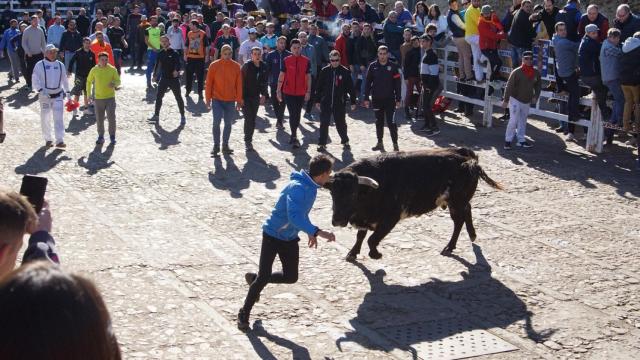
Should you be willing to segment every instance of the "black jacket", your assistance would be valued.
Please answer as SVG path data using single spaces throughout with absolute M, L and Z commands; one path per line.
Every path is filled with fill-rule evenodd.
M 536 36 L 536 33 L 531 22 L 529 20 L 530 15 L 521 9 L 516 12 L 514 20 L 508 38 L 509 41 L 513 46 L 521 48 L 531 49 L 533 41 Z
M 354 43 L 354 52 L 353 56 L 356 58 L 355 62 L 358 64 L 366 67 L 372 62 L 374 61 L 377 55 L 377 46 L 374 38 L 370 36 L 369 37 L 359 36 Z M 351 56 L 349 59 L 352 60 Z
M 621 77 L 621 81 L 622 85 L 640 85 L 640 46 L 627 53 L 623 53 L 619 61 L 620 73 L 624 75 Z
M 554 6 L 553 9 L 552 13 L 550 14 L 545 10 L 540 11 L 542 21 L 544 24 L 548 34 L 548 37 L 550 40 L 555 32 L 555 29 L 556 19 L 560 9 Z
M 172 79 L 177 77 L 173 73 L 181 69 L 180 55 L 173 49 L 169 48 L 170 49 L 164 49 L 159 52 L 158 51 L 156 63 L 153 70 L 154 78 L 160 72 L 162 79 Z
M 580 72 L 581 76 L 589 77 L 594 76 L 599 76 L 601 71 L 599 57 L 601 48 L 601 44 L 597 41 L 585 35 L 582 40 L 579 47 L 578 56 Z
M 83 48 L 79 48 L 75 53 L 70 61 L 69 65 L 69 69 L 73 69 L 75 63 L 76 69 L 75 73 L 77 77 L 81 77 L 86 78 L 91 70 L 96 64 L 95 55 L 91 50 L 85 52 Z
M 375 100 L 381 100 L 394 99 L 398 102 L 400 101 L 402 96 L 401 91 L 401 77 L 398 66 L 389 60 L 384 66 L 377 60 L 370 64 L 368 68 L 365 86 L 365 99 L 368 100 L 370 95 Z
M 334 68 L 330 65 L 328 65 L 321 69 L 318 78 L 315 103 L 319 103 L 324 107 L 332 107 L 339 106 L 344 107 L 347 99 L 347 95 L 349 95 L 351 104 L 356 104 L 356 96 L 350 71 L 345 67 L 341 65 Z
M 403 65 L 403 72 L 405 79 L 411 77 L 419 77 L 419 76 L 421 49 L 416 47 L 412 48 L 406 53 Z
M 65 51 L 75 52 L 77 50 L 82 47 L 82 35 L 77 31 L 72 32 L 67 30 L 63 32 L 60 43 L 60 51 L 64 52 Z
M 241 66 L 243 89 L 243 100 L 258 100 L 260 95 L 268 97 L 267 86 L 268 75 L 266 62 L 260 61 L 260 64 L 257 68 L 253 62 L 254 61 L 249 61 Z
M 23 255 L 22 264 L 32 261 L 47 260 L 52 263 L 59 264 L 59 258 L 56 251 L 54 238 L 46 231 L 39 231 L 32 234 L 29 239 L 28 246 Z
M 78 32 L 84 37 L 89 36 L 89 29 L 91 24 L 89 18 L 86 16 L 79 15 L 76 20 L 77 28 Z

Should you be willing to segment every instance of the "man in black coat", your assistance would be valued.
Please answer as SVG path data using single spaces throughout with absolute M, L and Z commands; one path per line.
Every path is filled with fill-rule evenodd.
M 267 85 L 268 74 L 267 73 L 267 65 L 262 60 L 262 49 L 254 46 L 251 50 L 251 60 L 243 64 L 241 68 L 243 88 L 242 90 L 243 100 L 243 106 L 242 110 L 244 115 L 244 135 L 245 147 L 247 152 L 253 152 L 252 139 L 255 129 L 255 122 L 257 115 L 259 105 L 264 105 L 268 96 Z
M 318 84 L 315 103 L 320 110 L 320 136 L 318 150 L 322 152 L 326 151 L 326 147 L 328 135 L 328 128 L 332 114 L 344 149 L 349 151 L 350 147 L 345 116 L 346 98 L 349 94 L 351 105 L 351 109 L 355 111 L 356 97 L 350 70 L 340 64 L 340 54 L 336 49 L 330 52 L 330 64 L 323 68 L 318 76 Z

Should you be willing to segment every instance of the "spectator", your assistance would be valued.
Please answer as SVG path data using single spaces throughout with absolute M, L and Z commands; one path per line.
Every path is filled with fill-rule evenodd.
M 341 10 L 338 14 L 338 18 L 341 23 L 343 24 L 347 24 L 351 22 L 352 18 L 349 5 L 347 4 L 343 4 L 341 8 Z
M 30 82 L 31 78 L 27 78 L 27 71 L 26 54 L 22 45 L 22 39 L 25 29 L 29 26 L 23 23 L 19 25 L 20 29 L 20 32 L 9 40 L 10 46 L 15 49 L 15 51 L 18 56 L 20 63 L 20 70 L 26 81 Z
M 607 38 L 609 27 L 609 22 L 608 18 L 603 15 L 599 12 L 599 8 L 597 4 L 592 4 L 587 7 L 587 13 L 582 16 L 579 23 L 578 28 L 578 34 L 580 37 L 584 37 L 586 33 L 585 31 L 585 27 L 590 24 L 595 24 L 598 28 L 598 36 L 597 40 L 601 43 Z
M 482 81 L 483 77 L 483 68 L 481 64 L 481 51 L 479 45 L 478 25 L 480 16 L 480 0 L 471 0 L 471 5 L 465 12 L 464 18 L 465 22 L 465 39 L 471 47 L 473 58 L 473 67 L 476 81 Z
M 521 8 L 521 6 L 522 0 L 512 0 L 512 6 L 508 8 L 501 22 L 506 33 L 510 33 L 511 29 L 516 12 Z M 464 7 L 464 2 L 463 5 Z
M 186 122 L 184 107 L 184 102 L 181 95 L 180 88 L 180 77 L 181 59 L 179 54 L 170 47 L 170 42 L 168 36 L 164 35 L 161 38 L 161 45 L 162 49 L 158 54 L 157 61 L 153 70 L 153 78 L 158 84 L 155 105 L 155 110 L 153 115 L 150 120 L 155 122 L 159 121 L 160 112 L 163 98 L 168 89 L 171 90 L 175 98 L 180 114 L 180 125 L 184 126 Z
M 65 20 L 63 24 L 65 28 L 68 28 L 68 25 L 71 20 L 74 20 L 74 15 L 72 10 L 68 10 L 66 13 L 66 15 Z
M 580 36 L 578 33 L 578 28 L 582 15 L 580 11 L 580 4 L 579 0 L 567 0 L 566 6 L 561 10 L 559 12 L 556 18 L 556 23 L 562 22 L 565 24 L 565 28 L 567 32 L 566 38 L 571 41 L 578 43 L 580 42 Z
M 540 40 L 548 40 L 549 38 L 548 32 L 544 23 L 542 20 L 542 13 L 544 12 L 544 8 L 542 4 L 537 4 L 533 9 L 533 13 L 529 16 L 529 20 L 532 25 L 533 30 L 536 35 L 533 42 L 532 47 L 536 47 L 538 52 L 538 58 L 535 62 L 537 61 L 539 70 L 541 65 L 540 58 L 541 60 L 542 52 L 539 50 L 542 49 L 542 44 L 539 43 Z
M 386 19 L 385 13 L 386 9 L 386 3 L 381 3 L 378 3 L 377 12 L 378 17 L 381 22 L 384 19 Z
M 602 45 L 599 57 L 600 61 L 602 81 L 611 93 L 613 97 L 613 106 L 611 118 L 609 119 L 612 124 L 623 125 L 622 121 L 625 101 L 624 95 L 621 86 L 620 59 L 622 55 L 622 50 L 620 46 L 620 31 L 615 28 L 609 29 L 607 38 Z M 607 141 L 611 143 L 613 133 L 609 132 Z
M 192 20 L 190 26 L 190 30 L 187 35 L 185 46 L 186 51 L 184 55 L 184 60 L 186 63 L 186 72 L 185 76 L 186 98 L 190 95 L 193 83 L 193 75 L 195 75 L 198 85 L 198 95 L 200 102 L 202 99 L 202 95 L 204 87 L 204 75 L 205 63 L 208 62 L 209 54 L 207 50 L 209 44 L 205 32 L 199 28 L 197 20 Z
M 133 57 L 132 70 L 135 65 L 138 65 L 138 69 L 141 69 L 142 59 L 138 60 L 139 33 L 138 29 L 142 21 L 142 16 L 139 12 L 139 7 L 136 3 L 133 8 L 131 13 L 128 14 L 124 29 L 127 33 L 127 42 L 132 46 L 129 48 L 129 52 Z
M 413 95 L 415 89 L 419 95 L 420 91 L 420 79 L 421 55 L 420 42 L 418 36 L 414 36 L 409 40 L 410 47 L 403 57 L 403 73 L 406 85 L 405 105 L 404 103 L 405 111 L 405 119 L 411 119 L 411 109 L 417 107 L 417 97 Z
M 285 100 L 289 114 L 291 133 L 290 143 L 293 149 L 300 148 L 300 143 L 297 137 L 297 129 L 299 125 L 302 107 L 304 102 L 309 101 L 311 92 L 311 76 L 310 63 L 309 59 L 301 55 L 301 47 L 300 40 L 296 39 L 291 41 L 291 50 L 292 56 L 289 56 L 284 59 L 284 65 L 278 79 L 278 84 L 277 95 L 279 101 Z
M 54 24 L 49 27 L 47 33 L 47 43 L 52 44 L 59 48 L 62 35 L 65 31 L 65 29 L 62 25 L 62 21 L 59 15 L 54 18 Z
M 585 27 L 586 33 L 580 44 L 578 53 L 579 57 L 580 76 L 583 83 L 591 88 L 591 90 L 595 93 L 598 105 L 602 113 L 604 118 L 608 118 L 610 115 L 609 109 L 606 104 L 607 88 L 603 85 L 601 75 L 601 68 L 599 58 L 602 44 L 598 41 L 599 33 L 599 28 L 594 24 L 590 24 Z
M 82 42 L 82 46 L 68 57 L 69 61 L 69 65 L 67 68 L 67 73 L 69 77 L 75 69 L 75 74 L 74 85 L 71 91 L 75 101 L 78 102 L 81 92 L 84 96 L 84 106 L 80 108 L 87 114 L 91 113 L 89 106 L 89 97 L 87 96 L 86 89 L 87 78 L 90 71 L 95 65 L 97 60 L 94 53 L 91 50 L 91 42 L 89 38 L 85 37 Z M 76 113 L 74 110 L 74 117 Z
M 432 4 L 429 8 L 428 18 L 430 23 L 436 25 L 437 29 L 436 34 L 434 38 L 434 42 L 433 47 L 442 47 L 446 41 L 446 36 L 448 32 L 448 26 L 447 17 L 441 14 L 440 7 L 436 4 Z
M 533 67 L 533 52 L 527 51 L 522 54 L 522 65 L 514 69 L 509 76 L 505 90 L 503 102 L 503 107 L 509 107 L 510 111 L 510 116 L 505 135 L 505 143 L 504 148 L 509 150 L 514 137 L 517 138 L 517 147 L 529 148 L 533 146 L 526 141 L 526 131 L 527 119 L 531 104 L 537 103 L 541 90 L 541 77 L 539 71 Z
M 348 0 L 349 12 L 350 12 L 351 20 L 358 21 L 364 21 L 364 15 L 359 6 L 358 5 L 357 0 Z
M 425 120 L 424 127 L 420 130 L 425 132 L 427 136 L 433 136 L 441 133 L 437 125 L 435 117 L 432 110 L 433 105 L 442 88 L 440 83 L 438 58 L 433 48 L 434 38 L 426 34 L 421 36 L 420 41 L 420 45 L 424 53 L 420 65 L 420 74 L 422 86 L 422 98 L 423 112 Z
M 96 29 L 96 31 L 89 36 L 89 37 L 92 42 L 96 39 L 96 35 L 98 32 L 102 33 L 104 42 L 109 43 L 110 43 L 110 39 L 109 38 L 104 30 L 104 25 L 102 22 L 98 22 L 95 27 Z
M 387 18 L 384 23 L 383 30 L 383 35 L 388 52 L 391 53 L 396 61 L 400 61 L 401 58 L 399 49 L 403 39 L 404 25 L 398 21 L 398 14 L 394 11 L 390 11 Z
M 243 101 L 244 129 L 244 136 L 245 148 L 247 152 L 255 151 L 252 144 L 253 135 L 255 130 L 255 122 L 257 115 L 259 105 L 264 105 L 268 95 L 267 86 L 267 65 L 261 60 L 262 54 L 262 50 L 259 45 L 251 49 L 250 60 L 244 63 L 241 68 L 243 88 Z
M 312 0 L 312 6 L 319 21 L 333 21 L 339 12 L 337 7 L 333 4 L 331 0 Z
M 614 21 L 614 27 L 621 31 L 621 42 L 625 42 L 627 38 L 633 37 L 635 33 L 640 30 L 640 17 L 631 13 L 630 5 L 626 4 L 622 4 L 618 6 L 616 13 L 616 18 Z
M 43 52 L 45 48 L 46 44 L 44 31 L 40 27 L 38 24 L 38 17 L 34 15 L 31 18 L 31 25 L 25 28 L 22 34 L 21 44 L 25 54 L 26 70 L 24 74 L 26 79 L 28 91 L 31 91 L 32 81 L 32 76 L 35 64 L 44 58 Z
M 93 21 L 91 23 L 91 32 L 93 33 L 97 31 L 102 31 L 97 29 L 96 30 L 96 25 L 99 21 L 100 23 L 104 17 L 103 11 L 101 9 L 97 9 L 96 12 L 96 14 Z M 107 23 L 102 23 L 105 24 Z
M 341 61 L 341 65 L 342 65 L 348 68 L 350 63 L 348 57 L 348 53 L 350 38 L 351 28 L 349 24 L 343 24 L 341 28 L 342 30 L 341 34 L 337 38 L 335 42 L 334 48 L 340 53 Z
M 95 40 L 92 41 L 91 46 L 91 51 L 95 54 L 99 54 L 103 52 L 108 55 L 108 63 L 115 67 L 115 62 L 113 57 L 113 53 L 110 44 L 104 41 L 104 34 L 101 32 L 97 32 Z M 96 58 L 96 61 L 100 60 Z
M 301 54 L 308 58 L 310 62 L 311 82 L 311 86 L 313 89 L 313 84 L 317 79 L 318 70 L 317 72 L 318 66 L 316 56 L 316 49 L 308 41 L 308 34 L 302 31 L 298 33 L 298 39 L 300 40 L 301 48 Z M 311 114 L 313 106 L 313 98 L 310 98 L 307 102 L 305 109 L 305 113 L 304 118 L 310 121 L 314 121 L 313 115 Z M 351 39 L 350 44 L 353 43 Z
M 363 31 L 362 36 L 357 39 L 354 53 L 357 58 L 353 61 L 360 66 L 360 72 L 362 75 L 362 79 L 360 79 L 360 87 L 358 90 L 359 96 L 361 103 L 364 99 L 365 89 L 365 82 L 367 69 L 370 63 L 374 61 L 376 57 L 377 49 L 376 41 L 374 37 L 372 24 L 366 23 L 363 26 Z
M 114 57 L 115 66 L 119 74 L 121 74 L 121 66 L 122 56 L 123 50 L 127 48 L 128 44 L 125 38 L 125 31 L 120 26 L 120 18 L 114 16 L 114 21 L 113 26 L 109 27 L 107 31 L 107 37 L 111 40 L 111 44 Z
M 116 109 L 115 90 L 120 86 L 120 78 L 115 67 L 108 63 L 109 56 L 105 51 L 98 54 L 98 64 L 91 69 L 87 78 L 87 85 L 86 94 L 92 94 L 92 88 L 95 92 L 94 98 L 98 136 L 96 144 L 100 146 L 104 143 L 104 126 L 105 114 L 108 121 L 108 130 L 110 138 L 110 146 L 116 145 Z
M 10 62 L 11 68 L 8 76 L 10 82 L 19 82 L 20 75 L 21 69 L 21 60 L 15 48 L 11 45 L 10 40 L 21 33 L 18 28 L 18 21 L 15 19 L 10 19 L 10 27 L 3 32 L 2 40 L 1 38 L 0 43 L 0 59 L 4 57 L 4 53 L 5 49 Z
M 394 63 L 389 61 L 389 51 L 387 47 L 383 45 L 378 48 L 377 55 L 377 61 L 372 62 L 368 67 L 365 88 L 365 97 L 364 106 L 369 109 L 370 103 L 369 98 L 372 98 L 371 104 L 373 107 L 376 120 L 376 131 L 377 143 L 371 150 L 384 152 L 383 138 L 385 121 L 388 126 L 392 141 L 394 151 L 399 151 L 398 140 L 397 125 L 395 121 L 395 110 L 400 107 L 402 94 L 401 93 L 401 76 L 398 66 Z
M 243 18 L 242 19 L 242 14 L 236 14 L 235 24 L 234 31 L 239 43 L 241 44 L 246 40 L 249 38 L 249 29 L 245 27 L 245 22 Z
M 213 136 L 214 146 L 211 154 L 216 157 L 219 156 L 220 148 L 220 124 L 224 119 L 224 125 L 222 137 L 222 153 L 228 155 L 233 154 L 233 150 L 229 147 L 229 141 L 231 133 L 231 127 L 235 117 L 235 110 L 239 111 L 242 107 L 243 103 L 241 66 L 238 63 L 232 60 L 233 49 L 229 44 L 223 44 L 220 50 L 220 58 L 212 63 L 209 67 L 207 75 L 205 93 L 206 97 L 205 102 L 208 111 L 213 107 Z
M 415 30 L 421 34 L 425 32 L 425 28 L 429 21 L 427 10 L 425 3 L 421 1 L 418 1 L 415 6 L 415 11 L 413 15 L 413 19 L 415 24 Z
M 457 49 L 459 62 L 459 81 L 463 82 L 474 78 L 473 70 L 471 62 L 472 53 L 470 45 L 465 41 L 465 24 L 459 13 L 459 9 L 458 0 L 449 0 L 449 11 L 447 17 L 448 27 L 452 34 L 452 39 Z
M 545 10 L 541 14 L 541 18 L 547 31 L 548 39 L 552 39 L 554 32 L 555 34 L 555 29 L 556 19 L 560 10 L 559 8 L 555 6 L 555 0 L 544 0 L 543 5 Z
M 554 48 L 555 54 L 556 75 L 558 84 L 558 90 L 565 90 L 569 93 L 566 105 L 566 112 L 568 116 L 569 123 L 566 131 L 568 141 L 575 140 L 574 134 L 575 126 L 575 122 L 579 120 L 579 110 L 580 88 L 578 82 L 578 48 L 579 44 L 568 39 L 566 25 L 562 22 L 557 22 L 555 29 L 555 34 L 552 40 Z
M 509 34 L 508 39 L 513 48 L 512 49 L 512 63 L 514 68 L 519 66 L 522 54 L 525 51 L 531 51 L 533 42 L 536 36 L 536 33 L 529 19 L 533 12 L 533 6 L 531 0 L 523 0 L 521 6 L 521 8 L 516 12 L 511 30 Z
M 141 20 L 138 26 L 137 30 L 138 34 L 136 35 L 137 43 L 137 49 L 135 62 L 137 65 L 137 70 L 142 70 L 142 65 L 145 53 L 146 55 L 148 48 L 145 40 L 146 34 L 146 30 L 151 26 L 146 16 L 147 15 L 142 15 Z
M 76 20 L 71 20 L 68 25 L 68 29 L 62 35 L 60 43 L 60 51 L 64 60 L 67 72 L 72 72 L 69 64 L 75 52 L 81 48 L 83 44 L 83 39 L 80 33 L 76 29 Z
M 148 89 L 152 88 L 151 80 L 151 76 L 154 68 L 157 57 L 157 55 L 161 48 L 160 43 L 160 38 L 162 35 L 162 30 L 158 26 L 158 19 L 156 15 L 150 17 L 150 26 L 145 31 L 145 35 L 144 39 L 147 46 L 147 64 L 146 73 L 147 87 Z
M 260 39 L 260 43 L 261 41 L 263 47 L 266 51 L 270 51 L 276 48 L 277 36 L 275 33 L 275 25 L 272 23 L 267 23 L 266 29 L 267 33 L 261 38 Z
M 381 19 L 374 9 L 368 4 L 367 4 L 366 0 L 358 0 L 357 3 L 360 10 L 363 15 L 363 19 L 364 23 L 373 24 L 382 22 L 381 21 Z
M 318 26 L 315 24 L 310 24 L 309 29 L 310 32 L 308 38 L 309 43 L 314 46 L 315 50 L 316 58 L 316 63 L 318 67 L 317 71 L 318 71 L 329 63 L 329 52 L 327 43 L 323 37 L 318 34 Z
M 396 1 L 394 5 L 394 10 L 397 15 L 397 22 L 403 26 L 410 25 L 414 24 L 413 19 L 413 18 L 409 10 L 408 10 L 404 7 L 404 3 L 401 1 Z
M 218 12 L 215 17 L 215 21 L 213 21 L 209 27 L 210 27 L 211 34 L 218 34 L 222 27 L 224 23 L 224 13 L 220 12 Z
M 239 54 L 240 64 L 244 64 L 246 62 L 251 60 L 252 56 L 252 49 L 255 47 L 262 48 L 261 42 L 257 40 L 257 32 L 255 28 L 248 29 L 248 39 L 243 42 L 240 46 L 239 50 Z
M 622 47 L 622 55 L 620 59 L 620 73 L 623 74 L 621 84 L 625 99 L 625 105 L 623 115 L 623 126 L 626 132 L 633 129 L 632 113 L 635 118 L 636 126 L 640 126 L 640 36 L 640 32 L 636 32 L 632 37 L 627 38 Z
M 28 246 L 23 255 L 22 263 L 37 260 L 48 260 L 54 263 L 60 263 L 55 247 L 55 241 L 51 235 L 52 229 L 52 218 L 49 204 L 45 201 L 40 213 L 36 214 L 33 205 L 28 202 L 27 198 L 17 192 L 0 190 L 0 278 L 4 277 L 16 267 L 17 254 L 23 245 L 23 238 L 25 234 L 30 234 Z M 3 357 L 7 354 L 3 352 Z M 8 339 L 4 336 L 3 340 Z
M 170 48 L 174 50 L 179 56 L 182 62 L 185 53 L 184 52 L 186 39 L 180 26 L 180 20 L 177 16 L 171 20 L 172 25 L 167 28 L 166 34 L 170 42 Z
M 501 40 L 506 39 L 506 35 L 503 30 L 502 25 L 493 11 L 490 5 L 484 5 L 481 10 L 481 15 L 478 26 L 479 38 L 479 44 L 483 55 L 490 61 L 491 73 L 489 77 L 489 81 L 500 80 L 504 80 L 500 74 L 500 70 L 502 66 L 502 61 L 498 53 L 498 45 Z
M 404 64 L 404 60 L 407 52 L 413 47 L 411 39 L 412 39 L 412 30 L 409 28 L 405 28 L 403 34 L 403 42 L 401 46 L 400 47 L 400 53 L 399 64 Z
M 265 58 L 267 66 L 269 80 L 270 94 L 274 112 L 276 116 L 276 128 L 280 130 L 284 128 L 283 124 L 284 120 L 284 111 L 285 105 L 278 95 L 277 97 L 278 81 L 280 73 L 284 71 L 284 59 L 292 54 L 286 50 L 286 37 L 280 36 L 277 41 L 275 50 L 270 52 Z
M 4 322 L 0 332 L 0 351 L 6 359 L 87 359 L 120 360 L 121 356 L 118 344 L 112 329 L 109 313 L 98 291 L 90 280 L 80 276 L 68 274 L 49 262 L 39 261 L 22 266 L 6 276 L 0 282 L 0 314 Z
M 231 34 L 231 30 L 230 25 L 224 24 L 222 28 L 223 34 L 216 39 L 211 49 L 214 50 L 214 59 L 218 59 L 220 56 L 221 48 L 225 45 L 229 45 L 232 50 L 232 56 L 231 60 L 235 60 L 237 51 L 239 47 L 239 43 L 237 38 Z
M 319 140 L 318 151 L 322 152 L 326 151 L 329 125 L 332 115 L 344 150 L 350 150 L 349 139 L 347 133 L 347 126 L 345 118 L 345 113 L 347 94 L 350 98 L 351 106 L 351 110 L 355 110 L 356 99 L 356 95 L 349 70 L 340 64 L 340 53 L 334 49 L 330 54 L 330 64 L 322 69 L 318 77 L 318 85 L 317 96 L 314 100 L 320 110 L 320 136 Z

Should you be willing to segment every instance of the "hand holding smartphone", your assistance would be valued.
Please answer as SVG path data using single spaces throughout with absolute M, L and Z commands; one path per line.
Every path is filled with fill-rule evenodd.
M 25 175 L 23 178 L 20 193 L 25 196 L 34 207 L 37 214 L 40 214 L 44 204 L 44 197 L 46 190 L 48 179 L 44 177 L 35 176 L 31 175 Z

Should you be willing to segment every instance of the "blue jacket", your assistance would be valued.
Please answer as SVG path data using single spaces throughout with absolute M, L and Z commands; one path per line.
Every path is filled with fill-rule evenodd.
M 606 82 L 620 79 L 619 61 L 622 55 L 622 51 L 621 46 L 617 46 L 612 43 L 607 39 L 603 43 L 601 48 L 600 57 L 600 61 L 602 81 Z
M 578 59 L 578 43 L 572 41 L 565 37 L 561 37 L 556 34 L 553 37 L 552 41 L 555 53 L 555 59 L 557 75 L 561 77 L 569 77 L 576 71 Z
M 320 186 L 315 182 L 306 171 L 292 172 L 289 184 L 283 189 L 270 216 L 263 225 L 263 231 L 268 235 L 284 241 L 291 241 L 298 240 L 298 233 L 301 231 L 313 235 L 319 228 L 312 224 L 308 216 L 316 199 L 317 190 Z
M 20 33 L 18 29 L 9 28 L 4 31 L 2 38 L 2 40 L 0 40 L 0 51 L 5 49 L 6 48 L 11 53 L 15 52 L 15 50 L 13 46 L 11 46 L 10 41 L 12 38 Z
M 282 53 L 277 50 L 273 50 L 265 56 L 264 60 L 267 65 L 268 77 L 268 81 L 269 85 L 276 86 L 277 84 L 279 75 L 283 68 L 284 64 L 284 58 L 285 58 L 291 55 L 291 52 L 284 50 Z
M 580 75 L 585 77 L 598 76 L 600 75 L 600 60 L 599 60 L 601 45 L 598 41 L 591 38 L 585 35 L 582 40 L 579 47 L 579 57 Z

